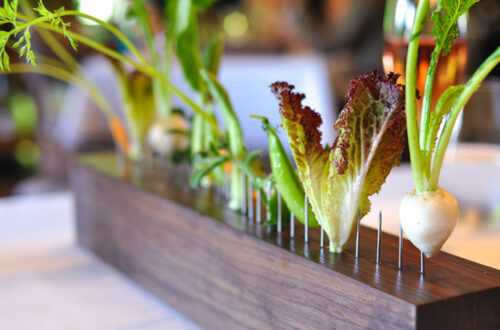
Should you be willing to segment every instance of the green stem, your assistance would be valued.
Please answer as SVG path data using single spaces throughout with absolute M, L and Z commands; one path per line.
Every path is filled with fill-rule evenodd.
M 73 38 L 79 42 L 88 46 L 108 56 L 117 60 L 128 64 L 132 66 L 136 69 L 146 74 L 151 75 L 151 71 L 156 71 L 147 63 L 141 65 L 131 59 L 120 54 L 108 47 L 104 46 L 97 42 L 78 33 L 71 31 L 67 31 Z M 42 22 L 37 24 L 44 29 L 53 31 L 64 36 L 64 32 L 58 27 Z
M 417 72 L 418 52 L 420 37 L 429 12 L 429 0 L 422 0 L 418 5 L 408 48 L 406 76 L 406 103 L 408 139 L 413 175 L 416 189 L 419 193 L 425 191 L 425 180 L 423 176 L 422 156 L 420 147 L 418 125 L 416 97 L 416 80 Z
M 481 65 L 466 84 L 464 89 L 460 95 L 455 101 L 449 118 L 445 125 L 443 132 L 440 137 L 433 159 L 432 173 L 430 183 L 431 188 L 437 188 L 441 169 L 444 158 L 449 141 L 452 134 L 455 123 L 460 113 L 472 95 L 479 87 L 481 83 L 494 68 L 494 67 L 500 63 L 500 47 L 498 47 Z
M 55 16 L 63 17 L 66 16 L 82 17 L 95 22 L 99 24 L 105 28 L 118 38 L 130 51 L 138 60 L 144 64 L 148 63 L 137 48 L 135 46 L 121 31 L 111 24 L 87 14 L 72 10 L 68 10 L 55 14 Z M 13 30 L 19 29 L 23 29 L 23 25 L 27 24 L 26 28 L 27 27 L 32 26 L 34 21 L 38 24 L 49 21 L 49 18 L 45 17 L 41 17 L 35 18 L 27 16 L 22 14 L 18 14 L 18 17 L 22 19 L 29 21 L 24 24 Z
M 91 39 L 72 31 L 67 31 L 74 39 L 110 57 L 122 62 L 129 64 L 139 71 L 153 78 L 159 79 L 165 87 L 167 89 L 178 96 L 182 101 L 192 108 L 194 112 L 199 113 L 214 129 L 219 136 L 223 136 L 223 134 L 218 127 L 217 123 L 210 116 L 178 89 L 174 86 L 160 73 L 148 63 L 140 64 Z M 55 32 L 64 35 L 64 32 L 60 28 L 41 21 L 40 20 L 37 24 L 41 27 Z
M 428 129 L 429 129 L 428 125 L 430 114 L 430 108 L 432 97 L 433 89 L 433 85 L 435 77 L 438 62 L 441 51 L 441 45 L 437 44 L 432 54 L 429 64 L 424 90 L 421 113 L 420 138 L 420 144 L 426 152 L 430 151 L 426 149 L 427 141 L 429 138 Z
M 75 70 L 79 70 L 80 67 L 78 62 L 66 49 L 54 36 L 47 31 L 35 27 L 40 36 L 53 52 L 69 67 Z M 35 14 L 27 0 L 20 0 L 20 5 L 23 11 L 24 11 L 29 15 L 34 16 Z M 18 12 L 18 17 L 23 15 Z
M 47 75 L 70 84 L 78 85 L 87 91 L 92 100 L 100 107 L 105 116 L 109 118 L 113 116 L 113 111 L 110 105 L 98 90 L 86 80 L 75 77 L 73 73 L 62 68 L 55 66 L 44 64 L 34 67 L 28 64 L 22 63 L 15 63 L 11 65 L 9 72 L 8 70 L 1 73 L 4 74 L 34 73 Z
M 153 65 L 159 73 L 165 74 L 165 69 L 161 63 L 158 53 L 155 48 L 154 39 L 154 33 L 144 5 L 144 0 L 134 0 L 134 10 L 138 21 L 142 28 L 146 46 Z M 159 79 L 153 79 L 153 87 L 156 111 L 158 118 L 165 119 L 169 117 L 171 108 L 167 91 Z

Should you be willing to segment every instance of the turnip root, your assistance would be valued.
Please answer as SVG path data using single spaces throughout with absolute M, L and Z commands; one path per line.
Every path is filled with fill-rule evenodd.
M 189 122 L 180 114 L 173 113 L 168 120 L 156 122 L 149 128 L 147 139 L 149 145 L 154 152 L 160 155 L 171 155 L 173 152 L 185 150 L 189 144 L 189 139 L 186 132 L 189 130 Z
M 428 257 L 432 257 L 439 253 L 441 248 L 452 232 L 457 223 L 459 212 L 458 204 L 455 198 L 448 192 L 440 188 L 435 191 L 419 194 L 414 190 L 410 191 L 403 199 L 401 203 L 399 212 L 402 229 L 411 242 Z

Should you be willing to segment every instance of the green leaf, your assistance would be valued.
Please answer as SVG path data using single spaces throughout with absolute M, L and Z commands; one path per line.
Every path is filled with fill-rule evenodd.
M 202 158 L 200 157 L 196 162 L 197 166 L 191 174 L 189 179 L 190 185 L 194 188 L 198 188 L 200 185 L 203 178 L 210 173 L 215 169 L 231 159 L 227 156 L 219 155 L 218 156 L 206 157 Z
M 69 22 L 64 22 L 59 14 L 64 11 L 64 6 L 52 12 L 47 9 L 40 0 L 38 7 L 34 9 L 39 15 L 48 19 L 48 23 L 53 26 L 61 28 L 63 32 L 63 36 L 69 41 L 72 48 L 76 51 L 78 47 L 77 41 L 76 40 L 67 28 L 72 24 Z
M 16 23 L 17 14 L 18 6 L 18 0 L 14 0 L 10 1 L 8 0 L 4 0 L 4 14 L 7 19 L 13 24 L 15 25 Z
M 480 0 L 439 0 L 437 7 L 432 14 L 432 19 L 434 22 L 434 26 L 432 32 L 432 36 L 436 37 L 435 43 L 438 48 L 442 50 L 442 54 L 446 55 L 450 52 L 453 41 L 457 38 L 459 33 L 457 23 L 459 17 L 466 13 L 473 4 Z
M 193 4 L 198 8 L 201 9 L 205 9 L 211 6 L 219 0 L 193 0 Z
M 438 100 L 434 111 L 430 114 L 429 133 L 428 137 L 431 141 L 427 141 L 426 145 L 430 146 L 428 152 L 432 153 L 435 147 L 435 144 L 440 126 L 446 116 L 449 115 L 453 108 L 454 102 L 464 89 L 465 85 L 449 86 L 443 93 Z
M 191 0 L 168 0 L 165 9 L 166 9 L 167 25 L 167 38 L 172 40 L 176 40 L 180 34 L 184 32 L 188 27 L 190 23 L 191 15 L 193 9 Z
M 236 116 L 228 95 L 226 91 L 213 74 L 201 68 L 201 76 L 212 98 L 219 107 L 222 113 L 225 124 L 228 134 L 229 146 L 230 152 L 233 158 L 240 160 L 245 157 L 246 151 L 243 141 L 243 136 L 240 124 Z M 229 208 L 235 210 L 240 208 L 244 193 L 244 189 L 241 178 L 241 170 L 236 166 L 234 166 L 231 175 L 231 199 L 229 203 Z
M 327 165 L 329 151 L 323 148 L 321 144 L 321 134 L 318 129 L 322 122 L 321 116 L 308 107 L 303 107 L 301 104 L 306 95 L 292 92 L 294 86 L 284 82 L 278 82 L 271 85 L 272 91 L 279 101 L 280 113 L 282 120 L 282 126 L 285 130 L 287 134 L 289 142 L 297 167 L 298 174 L 317 220 L 322 226 L 326 224 L 327 220 L 321 212 L 321 182 L 323 170 Z
M 230 149 L 233 156 L 240 158 L 245 155 L 245 149 L 243 141 L 243 136 L 240 124 L 237 118 L 229 98 L 227 92 L 214 75 L 203 69 L 201 71 L 201 75 L 212 97 L 221 110 L 226 127 L 228 132 L 229 138 Z
M 217 76 L 219 67 L 220 61 L 222 57 L 224 48 L 224 42 L 221 34 L 218 33 L 212 38 L 210 42 L 207 46 L 203 54 L 202 60 L 204 68 L 208 71 Z
M 0 67 L 1 70 L 10 70 L 10 59 L 8 55 L 5 51 L 6 50 L 2 50 L 0 53 L 2 56 L 2 61 Z
M 257 150 L 255 151 L 250 152 L 244 162 L 244 166 L 246 167 L 250 167 L 253 162 L 259 157 L 262 155 L 262 151 Z
M 293 86 L 283 82 L 273 84 L 272 88 L 280 103 L 280 113 L 298 169 L 299 175 L 317 219 L 324 229 L 330 239 L 330 252 L 341 252 L 351 233 L 359 208 L 363 217 L 370 209 L 369 196 L 379 191 L 391 169 L 398 165 L 404 146 L 405 133 L 404 92 L 402 86 L 396 84 L 397 76 L 393 75 L 383 76 L 374 72 L 354 78 L 351 82 L 351 87 L 347 95 L 349 99 L 334 127 L 340 134 L 330 150 L 322 149 L 320 128 L 321 120 L 319 115 L 308 107 L 300 105 L 305 95 L 293 93 Z
M 198 32 L 195 12 L 191 9 L 189 24 L 183 32 L 179 34 L 176 44 L 176 49 L 177 57 L 182 68 L 185 79 L 195 91 L 202 91 L 201 81 L 199 73 L 199 69 L 201 68 L 201 63 L 198 38 Z
M 126 72 L 122 65 L 116 61 L 110 60 L 116 74 L 117 74 L 123 96 L 127 123 L 130 129 L 131 140 L 139 147 L 143 144 L 148 130 L 155 119 L 155 111 L 154 100 L 152 90 L 152 82 L 150 77 L 138 71 Z

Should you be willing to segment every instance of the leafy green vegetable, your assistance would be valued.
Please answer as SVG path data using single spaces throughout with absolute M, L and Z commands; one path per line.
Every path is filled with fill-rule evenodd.
M 203 67 L 208 71 L 217 76 L 221 58 L 222 58 L 224 47 L 224 42 L 221 34 L 216 34 L 212 39 L 205 49 L 202 57 Z
M 219 167 L 226 162 L 230 161 L 230 157 L 228 156 L 218 154 L 214 156 L 208 157 L 202 157 L 197 163 L 197 167 L 191 174 L 189 179 L 191 187 L 197 188 L 201 185 L 202 179 L 209 174 L 214 170 Z
M 351 87 L 347 95 L 349 99 L 334 127 L 340 134 L 330 149 L 323 148 L 321 144 L 321 135 L 319 128 L 322 122 L 320 115 L 308 107 L 303 107 L 301 103 L 305 96 L 291 92 L 294 87 L 284 82 L 277 82 L 272 85 L 272 90 L 279 101 L 282 124 L 286 131 L 298 170 L 299 175 L 317 220 L 330 238 L 330 251 L 337 252 L 342 251 L 350 235 L 359 208 L 362 217 L 370 210 L 369 196 L 379 191 L 391 169 L 398 165 L 403 148 L 405 127 L 404 94 L 402 86 L 396 83 L 398 76 L 393 74 L 384 77 L 374 72 L 353 78 Z
M 242 130 L 226 91 L 213 74 L 203 69 L 200 72 L 202 78 L 208 89 L 212 98 L 218 105 L 222 113 L 228 134 L 229 147 L 229 151 L 233 158 L 237 160 L 245 158 L 246 150 L 243 140 Z M 241 182 L 242 171 L 236 166 L 234 166 L 231 175 L 231 199 L 228 206 L 232 209 L 236 209 L 240 208 L 244 192 Z
M 0 31 L 0 70 L 10 69 L 10 59 L 5 49 L 11 37 L 16 36 L 22 31 L 22 36 L 11 46 L 17 50 L 20 57 L 25 56 L 27 62 L 34 66 L 36 65 L 34 52 L 31 48 L 31 38 L 30 27 L 35 24 L 32 22 L 18 22 L 18 0 L 4 0 L 4 6 L 0 8 L 0 25 L 8 23 L 12 25 L 13 29 L 9 31 Z M 44 21 L 48 22 L 52 26 L 59 28 L 70 43 L 73 49 L 77 50 L 77 42 L 68 29 L 71 23 L 63 21 L 60 14 L 64 11 L 63 7 L 53 12 L 47 10 L 41 1 L 40 1 L 36 10 Z
M 135 158 L 140 157 L 142 150 L 142 146 L 146 137 L 147 131 L 155 119 L 155 110 L 152 86 L 152 81 L 150 77 L 138 71 L 127 73 L 120 63 L 112 61 L 113 67 L 119 79 L 124 101 L 127 123 L 130 129 L 131 145 L 130 157 Z
M 263 125 L 263 129 L 267 132 L 268 138 L 268 146 L 271 169 L 275 180 L 282 197 L 288 209 L 292 211 L 297 219 L 303 224 L 305 224 L 305 194 L 303 186 L 299 179 L 294 167 L 287 154 L 278 136 L 275 128 L 271 126 L 266 117 L 252 116 L 261 120 Z M 309 207 L 308 214 L 308 227 L 315 227 L 319 226 L 314 214 Z M 273 213 L 271 209 L 271 220 L 273 220 Z
M 439 57 L 449 53 L 453 42 L 458 36 L 458 20 L 460 16 L 467 14 L 469 8 L 479 0 L 440 0 L 432 16 L 434 23 L 432 34 L 436 39 L 427 74 L 423 97 L 421 121 L 419 130 L 416 106 L 416 88 L 418 53 L 420 35 L 427 20 L 430 4 L 429 0 L 422 0 L 418 4 L 408 50 L 406 65 L 406 101 L 408 137 L 415 187 L 418 194 L 437 190 L 442 163 L 456 119 L 468 100 L 488 74 L 500 61 L 500 47 L 484 62 L 465 85 L 450 86 L 439 98 L 434 111 L 429 108 L 432 98 L 434 80 Z
M 457 22 L 460 16 L 464 15 L 473 4 L 480 0 L 445 0 L 439 2 L 436 8 L 432 14 L 432 19 L 434 23 L 432 34 L 435 38 L 435 47 L 432 53 L 427 74 L 428 76 L 424 89 L 424 94 L 422 106 L 422 112 L 421 129 L 424 133 L 421 139 L 421 144 L 425 144 L 425 137 L 428 133 L 428 124 L 430 109 L 430 103 L 432 99 L 433 85 L 435 75 L 438 62 L 440 56 L 449 54 L 454 40 L 458 37 L 459 33 Z
M 187 81 L 194 90 L 199 92 L 203 89 L 200 81 L 199 70 L 201 66 L 201 62 L 198 38 L 198 31 L 196 21 L 195 11 L 192 9 L 186 29 L 177 37 L 176 46 L 177 57 L 182 68 L 185 77 Z

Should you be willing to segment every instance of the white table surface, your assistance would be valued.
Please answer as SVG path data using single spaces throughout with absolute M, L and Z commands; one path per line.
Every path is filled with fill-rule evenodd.
M 0 199 L 0 329 L 131 329 L 199 329 L 199 327 L 118 272 L 75 244 L 73 197 L 69 192 L 23 197 L 12 197 Z

